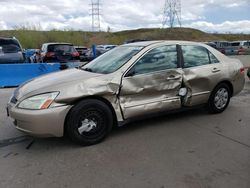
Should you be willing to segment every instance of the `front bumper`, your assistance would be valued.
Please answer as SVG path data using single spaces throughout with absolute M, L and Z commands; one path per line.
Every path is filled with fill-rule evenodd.
M 14 123 L 17 129 L 30 135 L 36 136 L 39 137 L 59 137 L 63 136 L 64 132 L 64 125 L 66 116 L 71 107 L 71 106 L 68 105 L 41 110 L 32 110 L 20 109 L 15 106 L 15 104 L 9 103 L 8 102 L 7 109 L 10 117 L 14 119 Z

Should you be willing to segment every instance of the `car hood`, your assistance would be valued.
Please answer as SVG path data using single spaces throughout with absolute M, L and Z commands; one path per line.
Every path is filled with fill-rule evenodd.
M 68 85 L 72 85 L 71 84 L 83 82 L 90 78 L 99 77 L 97 76 L 102 76 L 102 74 L 93 73 L 82 70 L 81 69 L 73 68 L 74 69 L 70 69 L 54 73 L 47 74 L 43 76 L 38 77 L 28 81 L 19 86 L 14 93 L 15 98 L 18 100 L 24 97 L 25 96 L 26 97 L 42 93 L 50 92 L 55 91 L 59 91 L 64 88 L 67 89 Z

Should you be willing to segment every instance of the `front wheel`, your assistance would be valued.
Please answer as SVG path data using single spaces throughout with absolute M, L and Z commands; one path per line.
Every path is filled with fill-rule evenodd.
M 220 113 L 224 111 L 227 107 L 230 101 L 231 93 L 230 89 L 228 85 L 224 83 L 222 83 L 217 86 L 216 87 L 212 93 L 209 99 L 208 104 L 208 111 L 211 113 Z
M 92 145 L 101 142 L 105 138 L 112 128 L 113 124 L 113 118 L 112 113 L 110 109 L 106 104 L 101 101 L 93 99 L 88 99 L 83 101 L 82 101 L 75 105 L 70 111 L 67 118 L 66 125 L 66 130 L 70 138 L 75 142 L 81 145 Z

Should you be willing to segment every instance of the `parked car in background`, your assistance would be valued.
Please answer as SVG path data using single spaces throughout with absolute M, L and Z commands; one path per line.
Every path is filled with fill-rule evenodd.
M 212 42 L 205 42 L 205 44 L 214 48 L 217 49 L 217 47 L 216 43 Z
M 239 55 L 249 55 L 250 53 L 250 41 L 240 41 L 239 48 Z
M 226 47 L 227 49 L 230 45 L 230 43 L 226 41 L 216 41 L 214 42 L 216 45 L 216 49 L 221 52 L 221 53 L 226 54 Z
M 96 52 L 95 57 L 92 49 L 93 48 L 89 49 L 83 59 L 83 61 L 87 61 L 87 62 L 91 61 L 96 58 L 105 53 L 106 51 L 107 53 L 107 51 L 101 48 L 96 48 Z
M 24 63 L 24 56 L 22 48 L 20 43 L 15 37 L 11 38 L 5 37 L 0 37 L 0 64 L 4 64 L 19 63 Z
M 88 53 L 88 48 L 84 46 L 74 46 L 74 47 L 78 52 L 80 56 L 80 61 L 84 61 L 84 59 L 86 55 L 87 51 Z
M 78 61 L 80 60 L 80 56 L 79 54 L 72 44 L 68 43 L 45 43 L 42 45 L 41 52 L 41 57 L 43 62 L 58 62 L 62 63 L 67 62 Z
M 229 58 L 207 45 L 200 43 L 181 41 L 149 41 L 123 45 L 107 52 L 84 66 L 42 76 L 25 83 L 15 90 L 7 108 L 8 113 L 14 120 L 16 128 L 28 134 L 47 137 L 52 136 L 60 137 L 67 133 L 72 140 L 83 145 L 95 144 L 103 140 L 111 130 L 113 126 L 121 125 L 134 119 L 173 110 L 179 110 L 202 105 L 206 106 L 210 113 L 222 113 L 227 107 L 231 98 L 237 94 L 243 89 L 245 80 L 244 67 L 239 60 Z
M 116 45 L 97 45 L 97 47 L 95 48 L 105 51 L 107 51 L 116 47 L 118 46 Z
M 240 42 L 236 41 L 232 42 L 229 42 L 230 45 L 226 48 L 225 54 L 228 55 L 238 55 L 239 54 L 239 50 Z
M 126 41 L 123 43 L 125 44 L 138 42 L 149 41 L 146 39 L 131 39 Z

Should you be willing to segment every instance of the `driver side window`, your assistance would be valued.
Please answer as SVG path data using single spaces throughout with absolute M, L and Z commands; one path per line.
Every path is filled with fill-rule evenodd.
M 177 68 L 177 54 L 176 45 L 171 45 L 167 46 L 164 46 L 156 48 L 152 50 L 142 57 L 134 66 L 130 72 L 132 71 L 134 76 L 135 75 L 144 74 L 159 71 L 169 69 Z

